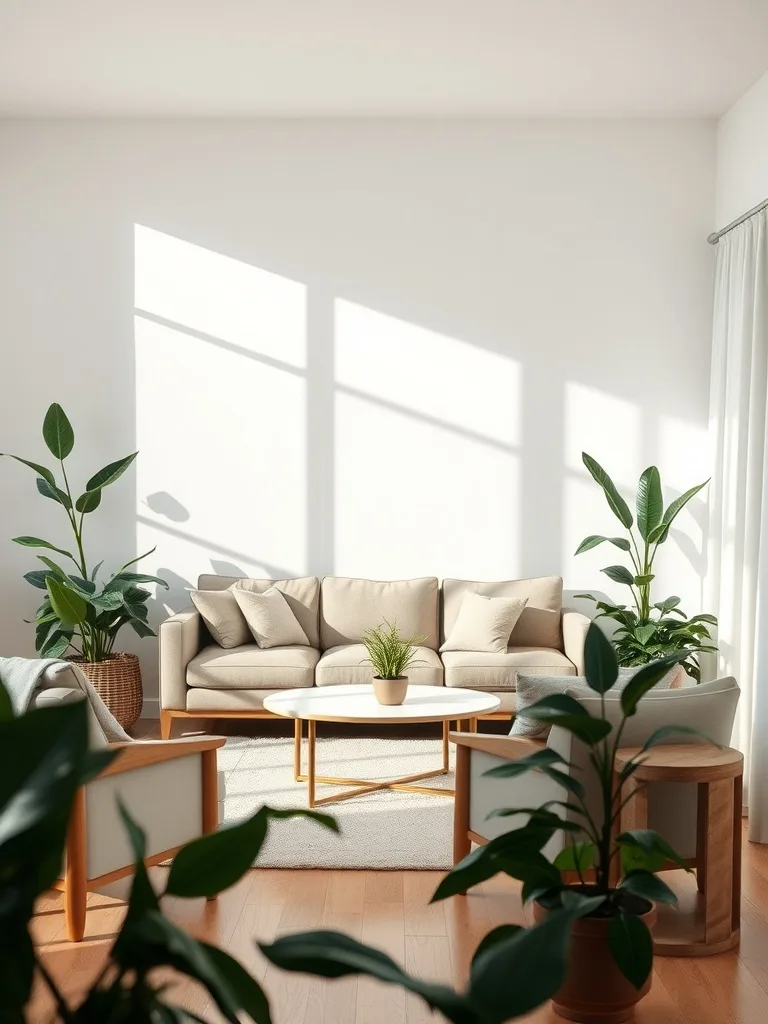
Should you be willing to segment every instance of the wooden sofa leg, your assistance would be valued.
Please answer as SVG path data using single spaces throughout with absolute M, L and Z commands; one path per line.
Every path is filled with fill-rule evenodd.
M 160 715 L 160 722 L 161 736 L 162 740 L 169 740 L 171 737 L 173 718 L 171 711 L 161 710 Z
M 68 831 L 66 847 L 66 866 L 64 883 L 65 911 L 65 918 L 68 937 L 72 942 L 78 942 L 84 937 L 87 893 L 86 880 L 86 836 L 85 791 L 80 787 L 75 796 Z
M 468 855 L 471 849 L 471 842 L 469 838 L 469 793 L 470 771 L 470 749 L 461 745 L 456 746 L 455 783 L 454 824 L 453 837 L 453 858 L 455 865 Z
M 216 831 L 219 823 L 218 792 L 218 774 L 216 750 L 207 750 L 201 754 L 202 810 L 202 834 L 206 835 Z M 215 900 L 217 895 L 207 896 L 207 900 Z

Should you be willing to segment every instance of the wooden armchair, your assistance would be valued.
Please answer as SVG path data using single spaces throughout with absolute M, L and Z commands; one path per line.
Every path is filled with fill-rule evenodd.
M 64 892 L 67 931 L 70 941 L 80 941 L 84 935 L 87 893 L 132 874 L 133 857 L 117 805 L 118 797 L 144 829 L 147 837 L 147 865 L 157 864 L 172 857 L 182 845 L 218 827 L 218 780 L 216 750 L 226 742 L 223 737 L 185 739 L 108 744 L 106 749 L 118 749 L 122 752 L 98 777 L 79 790 L 76 796 L 67 839 L 63 877 L 54 886 Z

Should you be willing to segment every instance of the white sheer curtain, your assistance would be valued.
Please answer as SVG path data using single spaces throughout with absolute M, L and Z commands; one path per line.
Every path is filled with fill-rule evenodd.
M 719 620 L 720 674 L 734 674 L 742 690 L 734 742 L 745 752 L 745 797 L 749 810 L 749 836 L 752 841 L 768 843 L 768 442 L 768 209 L 763 210 L 722 238 L 717 246 L 711 388 L 711 432 L 714 460 L 710 499 L 710 533 L 708 581 L 708 599 Z

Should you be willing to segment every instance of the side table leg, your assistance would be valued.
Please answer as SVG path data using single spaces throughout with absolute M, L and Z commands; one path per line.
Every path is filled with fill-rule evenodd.
M 705 861 L 705 879 L 717 879 L 716 885 L 706 884 L 703 896 L 705 908 L 705 942 L 709 945 L 725 940 L 731 933 L 731 923 L 733 911 L 734 839 L 734 785 L 732 779 L 724 779 L 703 784 L 707 790 L 706 802 L 707 810 Z
M 315 774 L 316 722 L 313 720 L 308 720 L 308 770 L 307 774 L 308 792 L 308 807 L 312 809 L 315 805 Z
M 733 860 L 732 907 L 731 931 L 737 931 L 740 927 L 741 882 L 742 860 L 742 826 L 743 776 L 739 775 L 733 780 L 734 786 Z
M 442 743 L 442 747 L 443 769 L 447 772 L 449 768 L 449 731 L 450 723 L 446 720 L 443 724 Z

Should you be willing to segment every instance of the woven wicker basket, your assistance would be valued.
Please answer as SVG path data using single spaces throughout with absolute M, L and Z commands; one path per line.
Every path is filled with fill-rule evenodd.
M 124 729 L 130 729 L 139 719 L 143 702 L 143 693 L 139 659 L 136 655 L 128 653 L 118 653 L 101 662 L 88 662 L 78 658 L 72 659 L 91 681 L 113 715 Z

